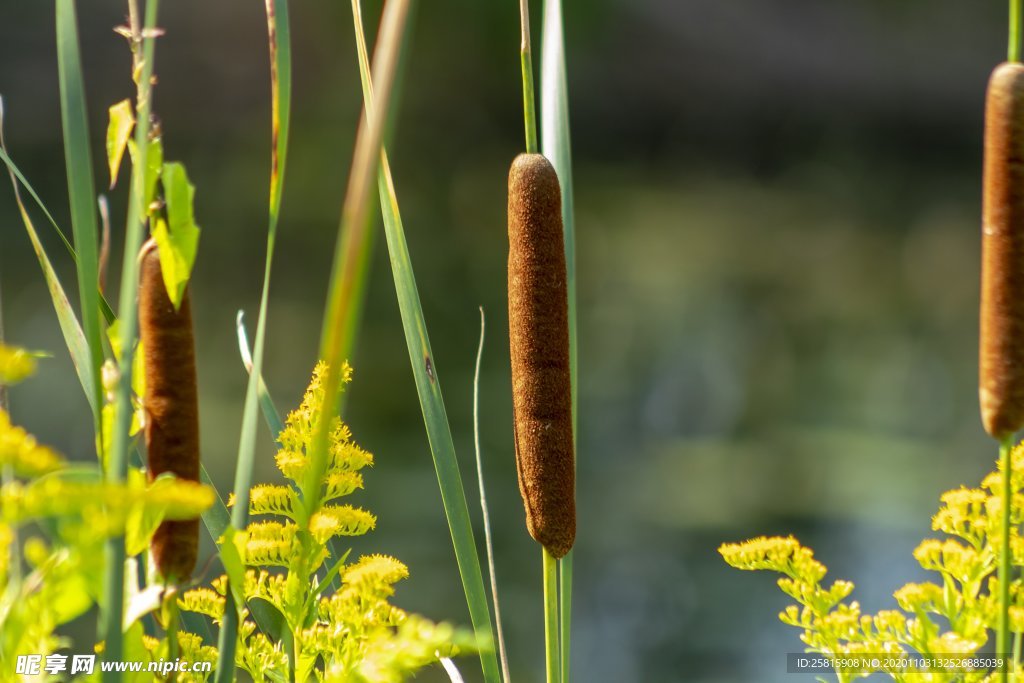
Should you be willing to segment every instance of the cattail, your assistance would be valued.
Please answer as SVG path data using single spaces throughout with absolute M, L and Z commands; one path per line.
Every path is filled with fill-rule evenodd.
M 1024 427 L 1024 64 L 1004 62 L 995 69 L 990 79 L 987 96 L 984 148 L 984 172 L 980 363 L 979 395 L 984 428 L 995 438 L 1002 439 Z
M 576 525 L 575 510 L 574 451 L 568 337 L 567 291 L 560 190 L 557 174 L 546 158 L 538 154 L 520 154 L 512 163 L 509 178 L 508 226 L 509 238 L 508 285 L 512 378 L 517 469 L 530 534 L 555 557 L 563 557 L 573 545 Z
M 145 393 L 143 401 L 146 416 L 145 435 L 148 458 L 148 475 L 151 480 L 166 472 L 171 472 L 181 479 L 199 481 L 199 435 L 195 361 L 189 291 L 185 290 L 179 310 L 175 310 L 166 290 L 160 264 L 158 247 L 151 240 L 143 249 L 140 266 L 139 331 L 144 354 Z M 166 579 L 182 581 L 190 576 L 196 562 L 199 530 L 197 520 L 163 521 L 151 541 L 151 555 L 159 571 Z

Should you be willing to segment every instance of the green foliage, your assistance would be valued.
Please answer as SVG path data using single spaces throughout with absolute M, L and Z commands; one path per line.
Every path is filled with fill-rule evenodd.
M 176 161 L 163 164 L 161 178 L 166 204 L 166 218 L 158 216 L 151 232 L 160 249 L 160 258 L 163 277 L 170 299 L 175 308 L 180 307 L 196 256 L 200 231 L 194 217 L 193 208 L 195 188 L 189 181 L 184 166 Z
M 319 363 L 300 406 L 290 413 L 277 440 L 281 447 L 274 459 L 287 484 L 259 484 L 250 489 L 248 513 L 253 519 L 243 531 L 225 534 L 220 547 L 227 574 L 213 581 L 211 586 L 188 590 L 178 601 L 179 608 L 221 623 L 227 606 L 228 579 L 249 607 L 241 610 L 235 663 L 256 681 L 317 679 L 332 681 L 399 681 L 419 669 L 464 649 L 475 649 L 472 636 L 407 613 L 390 603 L 395 584 L 408 577 L 408 568 L 397 559 L 384 555 L 368 555 L 346 565 L 347 554 L 333 559 L 328 543 L 334 537 L 363 535 L 375 527 L 376 517 L 360 507 L 335 502 L 363 488 L 362 470 L 373 465 L 373 456 L 353 442 L 350 430 L 337 416 L 330 421 L 327 469 L 312 492 L 314 500 L 306 500 L 300 487 L 310 468 L 309 450 L 320 421 L 326 393 L 321 381 L 327 366 Z M 264 633 L 249 616 L 256 605 L 269 605 L 281 616 L 281 633 Z M 351 380 L 351 369 L 346 363 L 339 372 L 345 383 Z M 328 588 L 335 574 L 341 577 L 341 586 L 333 592 Z M 182 633 L 185 637 L 199 639 L 198 635 Z
M 110 188 L 115 187 L 124 151 L 128 142 L 135 123 L 130 99 L 125 99 L 109 107 L 109 120 L 106 139 L 106 147 L 110 178 Z
M 781 590 L 797 602 L 778 615 L 783 622 L 800 629 L 807 651 L 834 656 L 865 654 L 974 656 L 986 645 L 999 620 L 999 593 L 996 575 L 1001 557 L 1002 471 L 1002 463 L 975 488 L 962 487 L 942 494 L 940 508 L 932 520 L 932 529 L 946 535 L 943 539 L 925 539 L 913 552 L 922 569 L 938 573 L 937 582 L 908 583 L 893 593 L 899 609 L 884 610 L 872 615 L 863 614 L 857 601 L 847 601 L 855 584 L 841 580 L 825 586 L 826 567 L 793 537 L 761 537 L 744 542 L 724 544 L 718 549 L 727 563 L 741 570 L 769 570 L 784 575 L 777 581 Z M 1010 585 L 1010 630 L 1018 640 L 1024 635 L 1024 582 L 1019 573 L 1024 564 L 1024 541 L 1019 532 L 1024 512 L 1024 442 L 1012 450 L 1011 562 L 1017 576 Z M 993 680 L 988 671 L 915 673 L 877 668 L 897 681 L 973 682 Z M 869 669 L 857 672 L 836 670 L 840 683 L 868 675 Z M 1013 667 L 1020 668 L 1019 648 L 1015 648 Z

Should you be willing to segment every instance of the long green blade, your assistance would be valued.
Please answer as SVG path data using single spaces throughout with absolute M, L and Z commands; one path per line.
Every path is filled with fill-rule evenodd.
M 264 274 L 251 372 L 247 386 L 234 484 L 236 501 L 231 520 L 233 527 L 241 531 L 246 527 L 248 520 L 249 496 L 254 470 L 259 387 L 264 353 L 267 312 L 273 255 L 279 219 L 286 165 L 290 122 L 291 96 L 291 48 L 288 0 L 266 0 L 272 98 L 272 139 L 268 229 Z M 227 594 L 229 603 L 219 636 L 219 650 L 216 679 L 217 683 L 227 683 L 234 679 L 236 638 L 238 624 L 236 608 L 233 604 L 233 593 L 229 590 Z
M 561 0 L 545 0 L 541 55 L 541 123 L 542 151 L 554 167 L 559 178 L 562 192 L 562 208 L 567 272 L 570 360 L 574 440 L 577 434 L 578 414 L 578 334 L 574 206 L 567 82 L 565 62 L 564 37 Z M 570 679 L 570 647 L 573 562 L 574 553 L 570 551 L 560 562 L 560 652 L 562 663 L 561 679 L 567 683 Z
M 411 365 L 457 560 L 474 630 L 481 642 L 493 642 L 490 614 L 481 567 L 453 442 L 413 271 L 386 152 L 381 148 L 378 187 L 386 238 Z M 364 99 L 368 108 L 376 105 L 368 61 L 359 0 L 352 1 Z M 500 681 L 497 659 L 492 647 L 480 653 L 485 680 L 489 683 Z
M 103 360 L 103 354 L 98 285 L 98 235 L 94 186 L 83 80 L 74 0 L 56 0 L 56 29 L 61 108 L 69 198 L 74 239 L 77 255 L 77 270 L 83 331 L 88 346 L 90 366 L 93 376 L 98 378 Z M 103 439 L 100 412 L 95 407 L 102 404 L 100 382 L 94 382 L 90 404 L 94 406 L 94 419 L 98 436 Z

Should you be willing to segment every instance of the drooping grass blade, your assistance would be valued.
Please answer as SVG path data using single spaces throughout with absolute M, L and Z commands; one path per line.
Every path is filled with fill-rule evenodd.
M 48 257 L 21 197 L 18 179 L 6 153 L 3 135 L 3 106 L 0 100 L 0 155 L 7 164 L 13 187 L 16 202 L 27 233 L 39 263 L 51 297 L 63 337 L 85 395 L 94 414 L 98 413 L 100 406 L 96 404 L 95 379 L 92 369 L 90 351 L 83 332 L 64 289 Z
M 12 181 L 24 188 L 29 194 L 46 217 L 59 236 L 62 243 L 68 251 L 73 261 L 77 263 L 77 254 L 73 246 L 68 240 L 64 232 L 57 223 L 49 210 L 37 193 L 8 154 L 5 148 L 0 147 L 0 160 L 7 166 L 9 173 L 12 177 Z M 108 325 L 113 323 L 116 317 L 108 303 L 101 293 L 98 294 L 100 310 Z M 2 118 L 2 99 L 0 99 L 0 118 Z

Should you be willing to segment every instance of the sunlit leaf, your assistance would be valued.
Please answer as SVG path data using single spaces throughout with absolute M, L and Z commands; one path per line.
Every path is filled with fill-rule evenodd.
M 159 247 L 160 260 L 163 278 L 170 299 L 175 308 L 180 307 L 196 255 L 200 230 L 194 219 L 194 186 L 190 184 L 184 166 L 177 162 L 164 163 L 162 178 L 167 208 L 167 221 L 157 219 L 152 234 Z
M 106 148 L 108 160 L 110 177 L 110 189 L 114 188 L 125 149 L 135 122 L 132 106 L 129 99 L 125 99 L 109 108 L 109 120 L 106 141 Z

